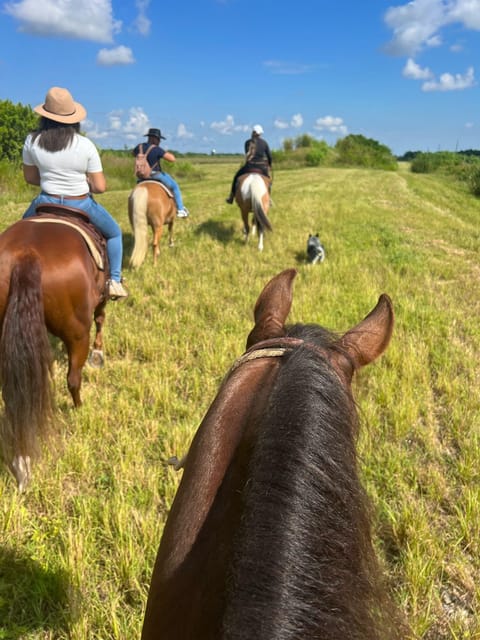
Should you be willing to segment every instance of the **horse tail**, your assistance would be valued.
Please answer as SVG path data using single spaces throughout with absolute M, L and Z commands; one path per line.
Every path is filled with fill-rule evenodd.
M 0 339 L 0 381 L 5 409 L 5 418 L 2 422 L 2 444 L 6 460 L 11 463 L 15 456 L 32 457 L 38 456 L 40 439 L 47 434 L 52 422 L 53 410 L 53 395 L 51 385 L 52 356 L 44 318 L 43 297 L 41 282 L 41 268 L 37 256 L 31 252 L 19 257 L 11 272 L 9 288 Z
M 273 229 L 263 205 L 263 201 L 265 197 L 269 198 L 267 188 L 263 179 L 259 176 L 254 176 L 251 182 L 251 194 L 252 210 L 257 224 L 260 230 L 265 229 L 273 232 Z
M 129 200 L 129 214 L 130 220 L 134 233 L 134 245 L 130 260 L 130 266 L 134 268 L 140 267 L 145 260 L 148 249 L 148 222 L 147 218 L 148 200 L 148 189 L 143 187 L 141 188 L 136 188 L 132 193 Z

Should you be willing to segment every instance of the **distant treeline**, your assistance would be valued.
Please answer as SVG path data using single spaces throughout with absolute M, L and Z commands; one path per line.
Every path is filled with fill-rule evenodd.
M 401 156 L 397 156 L 397 161 L 406 161 L 410 162 L 415 159 L 419 155 L 425 153 L 421 151 L 408 151 Z M 452 152 L 446 152 L 448 153 L 454 153 L 461 156 L 471 156 L 480 157 L 480 150 L 470 149 Z M 441 152 L 434 152 L 437 153 L 443 153 Z
M 395 156 L 388 147 L 373 139 L 356 134 L 351 134 L 339 139 L 331 147 L 326 141 L 317 139 L 307 134 L 302 134 L 294 138 L 286 138 L 281 149 L 272 151 L 275 169 L 284 169 L 325 166 L 356 167 L 394 171 L 398 168 L 398 161 L 409 162 L 411 170 L 418 173 L 443 172 L 449 178 L 459 179 L 467 184 L 470 191 L 476 195 L 480 195 L 480 150 L 471 149 L 453 152 L 445 151 L 434 152 L 408 151 L 401 156 Z M 38 117 L 29 106 L 14 104 L 8 100 L 0 100 L 0 182 L 12 179 L 12 173 L 20 168 L 22 147 L 27 134 L 37 126 Z M 195 164 L 222 161 L 240 163 L 242 159 L 242 154 L 222 154 L 213 151 L 209 154 L 191 153 L 180 153 L 173 150 L 178 157 L 173 173 L 178 177 L 201 178 L 201 171 L 192 165 L 191 161 L 195 160 Z M 122 158 L 125 162 L 116 164 L 118 174 L 130 171 L 130 166 L 126 161 L 127 156 L 131 161 L 131 150 L 125 148 L 121 150 L 100 149 L 102 158 L 109 159 L 113 165 Z

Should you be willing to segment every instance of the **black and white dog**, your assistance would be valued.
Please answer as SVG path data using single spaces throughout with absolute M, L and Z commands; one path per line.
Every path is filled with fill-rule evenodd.
M 325 250 L 319 238 L 318 232 L 315 236 L 309 235 L 307 243 L 307 256 L 309 264 L 315 264 L 318 262 L 323 262 L 325 258 Z

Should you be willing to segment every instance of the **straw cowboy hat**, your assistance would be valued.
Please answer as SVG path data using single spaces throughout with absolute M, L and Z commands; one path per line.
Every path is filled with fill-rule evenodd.
M 34 111 L 42 116 L 54 121 L 67 124 L 73 124 L 78 123 L 85 119 L 87 113 L 85 108 L 79 103 L 74 101 L 71 94 L 67 89 L 58 87 L 51 87 L 47 93 L 44 103 L 35 107 Z

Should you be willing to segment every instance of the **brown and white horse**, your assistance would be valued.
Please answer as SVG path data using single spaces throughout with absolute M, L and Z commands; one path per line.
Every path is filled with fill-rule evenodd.
M 251 211 L 253 215 L 252 226 L 252 236 L 258 231 L 258 250 L 262 251 L 264 247 L 264 230 L 273 231 L 272 226 L 268 218 L 268 212 L 270 205 L 270 196 L 269 191 L 270 179 L 258 173 L 249 173 L 240 177 L 237 181 L 235 195 L 235 199 L 241 211 L 245 241 L 248 242 L 250 233 L 249 214 Z
M 155 265 L 160 252 L 160 242 L 164 225 L 168 225 L 168 231 L 169 247 L 173 247 L 173 227 L 176 217 L 176 206 L 173 196 L 160 182 L 153 180 L 147 180 L 139 183 L 130 193 L 128 203 L 129 218 L 134 234 L 134 247 L 130 259 L 130 266 L 137 268 L 143 264 L 148 250 L 148 225 L 153 230 L 153 261 Z

